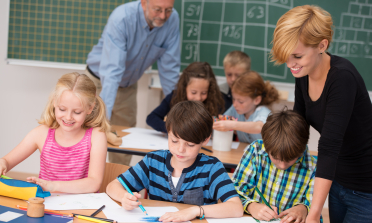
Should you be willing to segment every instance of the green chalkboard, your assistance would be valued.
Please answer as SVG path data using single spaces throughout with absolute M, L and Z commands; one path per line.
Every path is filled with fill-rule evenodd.
M 372 71 L 372 0 L 340 0 L 334 1 L 324 0 L 183 0 L 175 0 L 175 7 L 180 16 L 181 46 L 181 58 L 182 70 L 192 61 L 206 61 L 210 63 L 217 75 L 224 75 L 222 62 L 225 55 L 232 50 L 242 50 L 252 57 L 252 69 L 261 73 L 265 79 L 281 82 L 294 83 L 294 78 L 285 65 L 275 66 L 267 59 L 271 48 L 270 44 L 277 20 L 287 11 L 295 6 L 307 4 L 319 5 L 329 12 L 333 17 L 335 28 L 334 40 L 329 51 L 334 54 L 342 56 L 348 59 L 356 66 L 366 82 L 368 90 L 372 90 L 372 75 L 368 74 Z M 84 64 L 88 53 L 97 42 L 102 32 L 108 17 L 115 7 L 131 0 L 111 0 L 107 1 L 99 0 L 10 0 L 8 58 Z
M 225 55 L 232 50 L 240 50 L 246 52 L 252 58 L 252 69 L 257 71 L 266 79 L 281 82 L 294 83 L 294 78 L 286 66 L 275 66 L 269 61 L 268 54 L 271 48 L 272 35 L 278 19 L 287 11 L 295 6 L 309 4 L 320 6 L 332 14 L 335 30 L 334 40 L 329 51 L 334 54 L 347 58 L 356 66 L 366 82 L 368 90 L 372 90 L 372 48 L 372 1 L 364 0 L 339 0 L 335 1 L 323 0 L 200 0 L 175 0 L 175 7 L 180 14 L 181 22 L 182 54 L 181 58 L 182 68 L 186 67 L 191 61 L 206 61 L 210 63 L 217 75 L 224 75 L 222 62 Z
M 8 49 L 8 58 L 33 60 L 59 62 L 85 64 L 87 54 L 98 41 L 109 16 L 113 9 L 118 6 L 130 0 L 111 0 L 107 1 L 103 0 L 10 0 L 9 28 Z

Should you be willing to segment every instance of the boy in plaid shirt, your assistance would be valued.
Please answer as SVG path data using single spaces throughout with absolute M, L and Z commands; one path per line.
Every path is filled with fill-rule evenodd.
M 257 140 L 247 147 L 243 156 L 233 176 L 234 185 L 244 206 L 244 210 L 258 220 L 264 220 L 268 221 L 274 218 L 282 218 L 281 222 L 305 222 L 306 217 L 311 204 L 316 168 L 316 159 L 310 155 L 309 151 L 306 145 L 309 138 L 309 126 L 302 116 L 291 110 L 288 110 L 274 113 L 269 116 L 262 129 L 262 136 L 263 140 Z M 271 206 L 272 209 L 265 205 L 258 193 L 254 193 L 256 186 Z

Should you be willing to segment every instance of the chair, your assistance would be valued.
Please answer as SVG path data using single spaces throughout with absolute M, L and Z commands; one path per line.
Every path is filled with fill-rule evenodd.
M 106 188 L 109 183 L 115 179 L 121 174 L 128 170 L 130 167 L 125 165 L 112 163 L 107 163 L 106 162 L 104 175 L 103 179 L 99 192 L 100 193 L 106 192 Z

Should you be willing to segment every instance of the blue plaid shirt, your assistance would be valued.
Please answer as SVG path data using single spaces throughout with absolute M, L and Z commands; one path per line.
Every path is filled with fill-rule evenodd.
M 296 205 L 301 204 L 305 205 L 309 210 L 312 198 L 315 177 L 316 165 L 316 160 L 309 152 L 307 148 L 301 157 L 290 167 L 286 170 L 281 170 L 275 167 L 265 150 L 265 148 L 262 140 L 256 140 L 246 148 L 242 158 L 233 176 L 234 185 L 239 195 L 244 207 L 244 209 L 248 214 L 247 207 L 250 203 L 255 202 L 263 203 L 263 202 L 259 195 L 253 191 L 256 185 L 270 205 L 278 208 L 279 213 Z

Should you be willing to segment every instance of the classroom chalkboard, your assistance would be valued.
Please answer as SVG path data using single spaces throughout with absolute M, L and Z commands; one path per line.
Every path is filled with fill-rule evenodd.
M 285 65 L 275 66 L 270 61 L 268 54 L 271 48 L 272 35 L 278 19 L 287 11 L 295 6 L 308 4 L 320 6 L 332 14 L 335 27 L 334 40 L 328 52 L 347 58 L 356 66 L 366 82 L 368 90 L 372 90 L 372 44 L 372 1 L 364 0 L 339 0 L 335 1 L 313 0 L 191 0 L 175 1 L 175 6 L 180 15 L 181 21 L 182 54 L 181 58 L 182 68 L 186 67 L 191 61 L 206 61 L 210 63 L 217 75 L 224 75 L 222 62 L 225 55 L 232 50 L 240 50 L 246 52 L 252 59 L 252 69 L 258 71 L 265 79 L 280 82 L 294 83 L 294 78 Z
M 348 58 L 357 68 L 365 80 L 368 90 L 372 90 L 372 40 L 372 2 L 368 0 L 339 0 L 335 1 L 313 0 L 175 0 L 175 8 L 178 12 L 180 17 L 181 47 L 181 64 L 183 69 L 190 63 L 194 61 L 206 61 L 210 63 L 217 75 L 224 75 L 222 62 L 225 55 L 232 50 L 240 50 L 246 52 L 252 59 L 252 69 L 258 71 L 265 79 L 280 82 L 294 83 L 294 78 L 285 65 L 275 66 L 269 61 L 268 54 L 270 52 L 272 36 L 276 23 L 280 16 L 290 9 L 298 5 L 311 4 L 318 5 L 330 12 L 333 18 L 335 27 L 334 39 L 328 52 Z M 87 56 L 93 45 L 97 43 L 111 11 L 117 6 L 130 0 L 111 0 L 107 1 L 99 0 L 10 0 L 10 7 L 8 51 L 8 58 L 84 64 Z
M 101 35 L 104 27 L 111 12 L 118 6 L 131 0 L 111 0 L 107 1 L 103 0 L 10 0 L 8 48 L 7 58 L 71 63 L 85 64 L 87 55 L 97 42 Z

